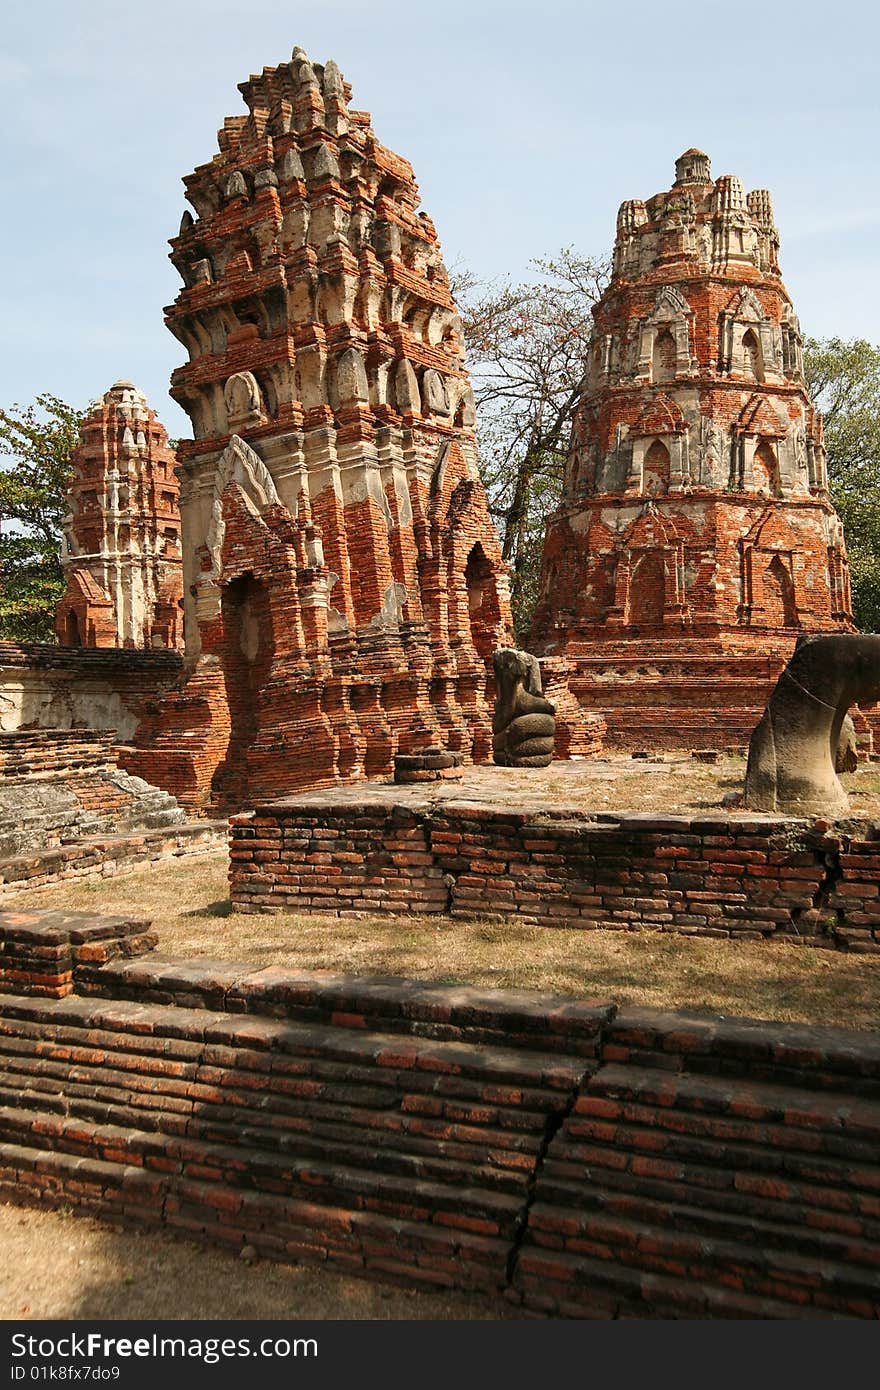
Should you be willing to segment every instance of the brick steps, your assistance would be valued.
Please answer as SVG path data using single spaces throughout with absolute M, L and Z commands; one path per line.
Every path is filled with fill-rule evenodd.
M 671 1212 L 666 1222 L 627 1221 L 617 1217 L 580 1216 L 577 1229 L 566 1229 L 564 1256 L 610 1262 L 618 1275 L 621 1270 L 636 1270 L 641 1277 L 668 1276 L 686 1281 L 695 1306 L 723 1288 L 736 1289 L 771 1299 L 791 1317 L 801 1307 L 809 1317 L 824 1314 L 876 1317 L 880 1288 L 877 1269 L 858 1275 L 847 1257 L 836 1260 L 823 1253 L 763 1248 L 760 1244 L 678 1231 Z M 539 1251 L 546 1257 L 554 1258 L 563 1242 L 557 1233 L 559 1225 L 558 1211 L 537 1205 L 530 1211 L 528 1251 L 521 1255 L 519 1275 L 524 1277 L 531 1266 L 528 1256 Z M 519 1277 L 516 1284 L 525 1290 L 526 1278 Z
M 693 1275 L 679 1278 L 606 1260 L 531 1247 L 520 1252 L 514 1287 L 524 1294 L 527 1306 L 535 1312 L 567 1317 L 690 1319 L 768 1319 L 817 1318 L 834 1316 L 829 1310 L 792 1305 L 789 1301 L 752 1294 L 735 1287 L 701 1285 Z
M 355 1210 L 296 1200 L 266 1192 L 184 1180 L 170 1193 L 167 1176 L 129 1164 L 110 1162 L 4 1142 L 0 1144 L 0 1197 L 20 1202 L 29 1195 L 36 1204 L 71 1203 L 95 1215 L 151 1224 L 161 1221 L 173 1229 L 183 1230 L 238 1249 L 249 1243 L 264 1257 L 324 1264 L 354 1273 L 373 1273 L 390 1282 L 493 1292 L 501 1285 L 510 1243 L 453 1226 L 430 1225 L 368 1209 Z
M 569 1062 L 577 1055 L 595 1060 L 602 1028 L 616 1011 L 606 1000 L 557 998 L 534 991 L 484 989 L 465 985 L 438 986 L 429 981 L 387 977 L 363 977 L 322 972 L 293 972 L 280 969 L 252 969 L 222 961 L 181 959 L 157 953 L 131 960 L 114 959 L 94 969 L 84 966 L 77 972 L 81 993 L 92 995 L 95 1009 L 103 996 L 113 1001 L 104 1007 L 109 1019 L 123 1018 L 127 1000 L 257 1014 L 331 1026 L 338 1023 L 381 1032 L 502 1049 L 495 1064 L 507 1067 L 522 1085 L 522 1067 L 516 1060 L 521 1050 L 565 1055 Z M 541 1087 L 557 1085 L 552 1065 L 542 1077 Z M 330 1039 L 340 1036 L 334 1026 Z M 568 1085 L 564 1069 L 561 1084 Z
M 477 1181 L 485 1188 L 519 1195 L 523 1175 L 532 1172 L 541 1141 L 535 1137 L 488 1132 L 469 1138 L 462 1125 L 452 1126 L 463 1137 L 459 1143 L 448 1139 L 449 1125 L 334 1106 L 329 1095 L 323 1107 L 283 1106 L 274 1099 L 272 1123 L 260 1124 L 248 1110 L 232 1105 L 206 1120 L 188 1120 L 183 1128 L 173 1122 L 180 1112 L 172 1109 L 169 1117 L 158 1112 L 165 1098 L 152 1091 L 147 1101 L 109 1083 L 99 1086 L 68 1084 L 62 1097 L 45 1078 L 28 1092 L 16 1087 L 17 1075 L 11 1071 L 0 1071 L 0 1102 L 7 1108 L 0 1120 L 0 1134 L 7 1134 L 15 1104 L 26 1105 L 29 1114 L 36 1110 L 66 1115 L 96 1124 L 121 1119 L 146 1105 L 148 1115 L 136 1114 L 137 1122 L 165 1133 L 184 1133 L 194 1141 L 213 1146 L 245 1144 L 280 1156 L 289 1166 L 292 1159 L 373 1167 L 380 1158 L 384 1172 L 452 1184 Z M 474 1143 L 491 1146 L 483 1154 L 474 1151 Z M 337 1123 L 322 1119 L 321 1113 L 338 1115 Z
M 175 1172 L 174 1190 L 183 1182 L 197 1181 L 229 1190 L 263 1188 L 280 1196 L 354 1209 L 362 1204 L 398 1215 L 404 1207 L 420 1212 L 420 1220 L 440 1219 L 441 1224 L 496 1226 L 499 1238 L 512 1239 L 522 1205 L 519 1196 L 456 1184 L 455 1174 L 446 1182 L 422 1178 L 405 1169 L 397 1172 L 382 1163 L 380 1173 L 370 1170 L 379 1167 L 378 1152 L 368 1164 L 356 1150 L 340 1150 L 324 1159 L 311 1157 L 309 1144 L 298 1146 L 293 1135 L 288 1142 L 289 1152 L 260 1151 L 256 1132 L 244 1131 L 240 1143 L 200 1142 L 188 1137 L 170 1141 L 162 1132 L 140 1132 L 129 1127 L 92 1123 L 82 1117 L 42 1114 L 36 1122 L 31 1111 L 6 1108 L 0 1122 L 2 1140 L 25 1148 L 27 1136 L 39 1135 L 44 1150 L 87 1158 L 98 1154 L 105 1162 L 122 1163 L 159 1173 Z M 245 1144 L 251 1149 L 245 1170 L 241 1154 Z M 462 1173 L 459 1181 L 481 1177 L 477 1169 L 471 1174 Z
M 651 1257 L 711 1261 L 717 1272 L 731 1263 L 766 1266 L 776 1259 L 786 1270 L 796 1267 L 806 1279 L 812 1263 L 846 1272 L 849 1281 L 871 1289 L 877 1300 L 880 1265 L 876 1240 L 866 1241 L 802 1224 L 776 1208 L 774 1216 L 759 1217 L 743 1200 L 738 1210 L 724 1210 L 723 1198 L 709 1207 L 673 1200 L 661 1184 L 642 1184 L 636 1189 L 598 1185 L 587 1193 L 580 1182 L 545 1178 L 542 1171 L 541 1198 L 530 1210 L 529 1236 L 538 1246 L 561 1247 L 589 1241 L 624 1250 L 631 1248 L 634 1260 Z
M 528 1305 L 537 1308 L 544 1277 L 564 1289 L 559 1296 L 568 1305 L 591 1301 L 596 1286 L 637 1308 L 649 1276 L 684 1281 L 690 1315 L 733 1315 L 738 1307 L 734 1293 L 725 1293 L 726 1313 L 708 1312 L 719 1290 L 741 1290 L 816 1315 L 877 1316 L 880 1311 L 880 1101 L 729 1077 L 609 1063 L 594 1073 L 555 1137 L 542 1165 L 515 1282 Z M 684 1292 L 650 1285 L 652 1299 L 682 1301 Z M 581 1261 L 609 1261 L 615 1273 L 596 1280 L 592 1264 Z M 631 1268 L 642 1282 L 621 1280 L 620 1270 Z M 745 1046 L 743 1036 L 727 1039 L 728 1049 Z M 677 1039 L 687 1056 L 687 1025 Z M 755 1033 L 752 1051 L 760 1052 L 761 1037 Z
M 620 1009 L 610 1023 L 602 1055 L 606 1063 L 625 1064 L 625 1075 L 640 1075 L 639 1083 L 647 1095 L 655 1091 L 662 1106 L 665 1087 L 672 1086 L 678 1103 L 684 1105 L 690 1086 L 705 1087 L 720 1082 L 715 1108 L 722 1104 L 726 1086 L 746 1104 L 753 1092 L 743 1093 L 737 1083 L 745 1081 L 762 1085 L 769 1115 L 778 1118 L 785 1113 L 770 1103 L 794 1092 L 805 1091 L 818 1107 L 821 1093 L 839 1093 L 851 1103 L 880 1100 L 880 1035 L 797 1023 L 778 1025 L 763 1020 L 735 1017 L 717 1019 L 633 1006 Z
M 317 1024 L 69 996 L 56 1002 L 7 997 L 0 1035 L 0 1185 L 39 1186 L 36 1175 L 55 1176 L 67 1199 L 107 1212 L 141 1208 L 181 1226 L 227 1239 L 300 1258 L 318 1258 L 459 1287 L 500 1288 L 527 1207 L 531 1180 L 550 1133 L 572 1102 L 589 1063 L 529 1050 L 492 1048 Z M 297 1226 L 301 1207 L 309 1212 L 307 1230 Z
M 673 1013 L 535 994 L 273 969 L 129 954 L 150 941 L 143 922 L 28 909 L 2 914 L 3 966 L 35 992 L 48 971 L 62 997 L 7 993 L 0 1000 L 0 1193 L 20 1202 L 69 1203 L 119 1219 L 170 1226 L 281 1258 L 335 1262 L 339 1268 L 445 1287 L 502 1291 L 527 1314 L 584 1317 L 880 1317 L 880 1039 L 870 1033 Z

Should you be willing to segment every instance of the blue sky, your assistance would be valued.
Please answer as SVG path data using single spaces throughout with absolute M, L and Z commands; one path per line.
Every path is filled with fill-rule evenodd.
M 180 178 L 213 155 L 222 119 L 245 110 L 236 85 L 250 73 L 286 60 L 298 43 L 318 62 L 334 57 L 354 89 L 353 106 L 371 111 L 378 138 L 411 161 L 449 262 L 462 260 L 481 276 L 524 275 L 530 259 L 572 245 L 584 254 L 603 254 L 611 244 L 617 206 L 626 197 L 646 197 L 672 183 L 674 157 L 694 144 L 711 154 L 713 174 L 738 173 L 748 188 L 770 188 L 782 239 L 781 268 L 806 333 L 880 340 L 880 119 L 880 19 L 873 5 L 741 0 L 723 5 L 631 0 L 627 4 L 467 0 L 312 0 L 308 3 L 258 0 L 113 0 L 5 0 L 0 52 L 4 128 L 0 366 L 0 404 L 27 401 L 44 389 L 82 405 L 123 375 L 136 381 L 173 434 L 189 434 L 188 421 L 167 395 L 168 375 L 184 357 L 161 317 L 181 284 L 166 255 L 185 206 Z

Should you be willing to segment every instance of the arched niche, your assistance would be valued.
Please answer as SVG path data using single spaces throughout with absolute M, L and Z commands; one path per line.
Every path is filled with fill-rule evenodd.
M 667 326 L 657 332 L 653 345 L 651 378 L 653 383 L 671 382 L 676 376 L 676 343 L 672 332 Z
M 773 555 L 766 567 L 763 577 L 763 596 L 764 620 L 768 626 L 794 628 L 799 624 L 794 584 L 791 571 L 791 557 L 777 553 Z
M 758 337 L 753 328 L 749 327 L 743 334 L 742 343 L 742 362 L 744 375 L 756 381 L 763 381 L 764 375 L 762 350 Z
M 664 286 L 658 291 L 653 311 L 640 324 L 636 375 L 644 381 L 670 380 L 681 375 L 689 375 L 696 364 L 691 355 L 690 334 L 691 307 L 679 290 L 673 286 Z M 657 377 L 658 351 L 662 356 L 662 370 L 670 374 Z M 672 340 L 671 350 L 666 338 L 667 333 Z M 658 350 L 658 339 L 662 345 Z
M 767 439 L 761 439 L 755 449 L 752 460 L 752 469 L 755 491 L 764 491 L 775 496 L 781 493 L 780 476 L 777 455 L 773 446 Z
M 247 785 L 247 754 L 259 731 L 260 696 L 265 687 L 275 650 L 270 598 L 267 586 L 249 570 L 221 585 L 222 648 L 221 661 L 230 722 L 229 741 L 225 757 L 215 773 L 212 785 L 217 792 Z
M 471 636 L 475 649 L 482 658 L 489 659 L 497 644 L 497 632 L 501 617 L 495 572 L 481 545 L 478 541 L 469 552 L 465 568 L 465 580 Z
M 664 616 L 666 584 L 664 553 L 661 549 L 644 550 L 634 557 L 630 573 L 627 620 L 630 625 L 654 627 L 662 625 Z
M 671 463 L 669 449 L 661 440 L 655 439 L 648 448 L 643 458 L 643 491 L 650 496 L 662 495 L 668 491 Z

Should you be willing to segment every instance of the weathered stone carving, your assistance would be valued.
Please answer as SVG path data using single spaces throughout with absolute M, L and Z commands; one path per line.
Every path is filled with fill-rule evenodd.
M 241 428 L 259 425 L 263 419 L 259 386 L 253 374 L 247 370 L 230 376 L 224 387 L 224 399 L 229 429 L 233 431 Z
M 838 634 L 803 638 L 779 678 L 767 706 L 750 740 L 743 804 L 755 809 L 803 814 L 842 815 L 848 810 L 848 799 L 834 768 L 844 718 L 853 702 L 875 702 L 880 696 L 880 635 Z
M 493 723 L 493 761 L 500 766 L 529 767 L 544 767 L 552 761 L 555 735 L 554 705 L 543 696 L 539 663 L 535 657 L 523 651 L 508 648 L 495 651 L 496 702 Z
M 547 523 L 540 594 L 529 644 L 538 655 L 566 657 L 576 664 L 571 687 L 587 708 L 607 718 L 609 742 L 628 749 L 745 742 L 799 633 L 852 630 L 847 559 L 828 491 L 821 421 L 804 387 L 800 329 L 777 265 L 779 239 L 766 190 L 748 195 L 734 176 L 712 179 L 707 155 L 692 149 L 677 160 L 675 185 L 647 201 L 628 201 L 620 210 L 611 284 L 597 303 L 590 361 L 574 419 L 562 499 Z

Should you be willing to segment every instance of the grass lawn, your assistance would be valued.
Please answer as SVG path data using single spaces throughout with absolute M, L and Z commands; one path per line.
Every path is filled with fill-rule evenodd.
M 258 967 L 271 965 L 362 974 L 388 974 L 493 987 L 528 988 L 650 1006 L 880 1030 L 880 959 L 799 945 L 688 938 L 657 932 L 588 931 L 531 927 L 503 918 L 461 921 L 433 916 L 330 916 L 288 913 L 260 916 L 229 913 L 226 851 L 217 851 L 182 862 L 170 861 L 93 882 L 67 884 L 16 895 L 3 903 L 51 906 L 109 914 L 136 911 L 152 919 L 163 954 L 221 958 Z

